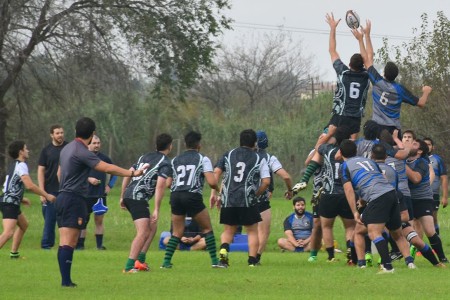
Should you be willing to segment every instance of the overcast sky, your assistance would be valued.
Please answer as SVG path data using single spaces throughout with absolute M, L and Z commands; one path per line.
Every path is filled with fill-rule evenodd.
M 347 64 L 352 54 L 359 51 L 356 41 L 345 22 L 345 14 L 347 10 L 352 9 L 358 13 L 364 25 L 366 19 L 372 20 L 372 32 L 374 48 L 376 50 L 381 47 L 382 37 L 385 36 L 389 38 L 389 43 L 393 45 L 408 41 L 413 35 L 413 28 L 421 28 L 421 15 L 427 12 L 430 20 L 435 20 L 437 11 L 442 11 L 450 19 L 450 0 L 380 0 L 376 1 L 350 0 L 312 0 L 307 1 L 297 0 L 232 0 L 232 9 L 226 14 L 235 21 L 233 31 L 225 32 L 223 40 L 227 45 L 242 42 L 239 37 L 243 35 L 249 35 L 276 31 L 276 27 L 281 25 L 290 30 L 293 38 L 301 40 L 306 50 L 315 56 L 315 61 L 323 75 L 325 80 L 335 80 L 335 75 L 328 51 L 329 26 L 325 21 L 326 12 L 333 12 L 336 19 L 342 19 L 337 29 L 337 49 L 343 61 Z

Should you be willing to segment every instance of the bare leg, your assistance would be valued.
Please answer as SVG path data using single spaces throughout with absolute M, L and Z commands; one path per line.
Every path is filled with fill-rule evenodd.
M 136 230 L 136 235 L 132 242 L 130 251 L 129 256 L 130 259 L 132 259 L 136 260 L 141 250 L 146 242 L 149 238 L 150 234 L 150 219 L 148 218 L 141 218 L 134 221 L 135 226 Z
M 28 222 L 26 218 L 22 213 L 18 217 L 17 223 L 18 227 L 15 231 L 12 244 L 11 252 L 18 252 L 19 247 L 21 243 L 23 237 L 28 227 Z
M 1 235 L 0 236 L 0 249 L 2 248 L 7 241 L 13 237 L 15 228 L 18 220 L 16 219 L 3 219 L 3 223 L 2 221 L 3 227 L 3 231 Z
M 259 245 L 257 253 L 262 254 L 265 250 L 270 233 L 271 219 L 271 209 L 267 209 L 260 214 L 262 219 L 262 221 L 258 223 L 258 233 Z

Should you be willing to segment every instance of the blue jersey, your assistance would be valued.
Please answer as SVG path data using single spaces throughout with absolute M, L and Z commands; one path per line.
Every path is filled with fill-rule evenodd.
M 392 185 L 397 191 L 398 187 L 399 180 L 397 172 L 389 165 L 384 162 L 377 162 L 377 163 L 380 168 L 382 172 L 382 173 L 391 185 Z
M 290 214 L 285 220 L 283 224 L 284 226 L 284 231 L 291 230 L 296 240 L 301 239 L 306 239 L 311 236 L 313 225 L 313 216 L 310 212 L 305 212 L 303 216 L 299 217 L 294 213 Z
M 433 154 L 429 156 L 429 159 L 432 165 L 435 175 L 434 182 L 433 180 L 432 186 L 433 194 L 437 194 L 437 196 L 440 192 L 440 177 L 444 175 L 447 175 L 447 170 L 446 165 L 442 158 L 438 155 L 437 154 Z M 446 188 L 448 187 L 443 187 Z
M 395 82 L 389 82 L 382 77 L 372 65 L 368 70 L 370 80 L 373 86 L 372 90 L 373 102 L 373 113 L 372 120 L 381 125 L 388 126 L 392 126 L 400 129 L 400 118 L 401 104 L 404 102 L 414 106 L 418 104 L 419 98 L 410 92 L 400 84 Z
M 360 72 L 351 71 L 340 59 L 334 60 L 333 66 L 337 74 L 337 82 L 335 94 L 333 100 L 333 113 L 339 115 L 358 118 L 362 118 L 364 115 L 364 111 L 366 103 L 368 89 L 369 87 L 368 73 L 364 70 Z
M 350 182 L 355 190 L 361 197 L 361 198 L 367 202 L 374 200 L 387 193 L 395 189 L 382 174 L 382 172 L 377 164 L 373 160 L 357 156 L 349 159 L 342 164 L 342 180 L 343 184 Z
M 433 195 L 430 183 L 429 165 L 429 161 L 424 158 L 420 157 L 412 161 L 407 161 L 407 165 L 415 172 L 419 172 L 422 177 L 421 181 L 416 184 L 410 181 L 409 182 L 409 186 L 411 194 L 411 199 L 433 199 Z

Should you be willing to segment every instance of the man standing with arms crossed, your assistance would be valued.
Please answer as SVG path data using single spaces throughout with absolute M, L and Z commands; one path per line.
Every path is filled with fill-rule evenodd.
M 50 127 L 50 136 L 52 141 L 41 151 L 38 164 L 38 184 L 40 188 L 50 194 L 57 196 L 59 187 L 59 183 L 57 175 L 60 153 L 61 151 L 67 143 L 64 139 L 64 132 L 63 127 L 57 124 Z M 55 243 L 55 236 L 56 214 L 54 204 L 44 197 L 40 195 L 40 199 L 42 204 L 42 212 L 44 219 L 44 225 L 41 246 L 42 249 L 51 249 Z

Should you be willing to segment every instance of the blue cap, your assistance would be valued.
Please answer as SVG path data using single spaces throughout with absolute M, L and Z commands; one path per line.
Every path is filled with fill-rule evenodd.
M 103 200 L 102 198 L 99 198 L 97 202 L 93 205 L 92 209 L 94 214 L 97 215 L 101 215 L 105 214 L 108 210 L 108 207 L 104 205 Z
M 261 130 L 260 130 L 256 132 L 257 138 L 257 140 L 258 148 L 263 149 L 267 148 L 269 144 L 268 142 L 268 138 L 265 132 Z

